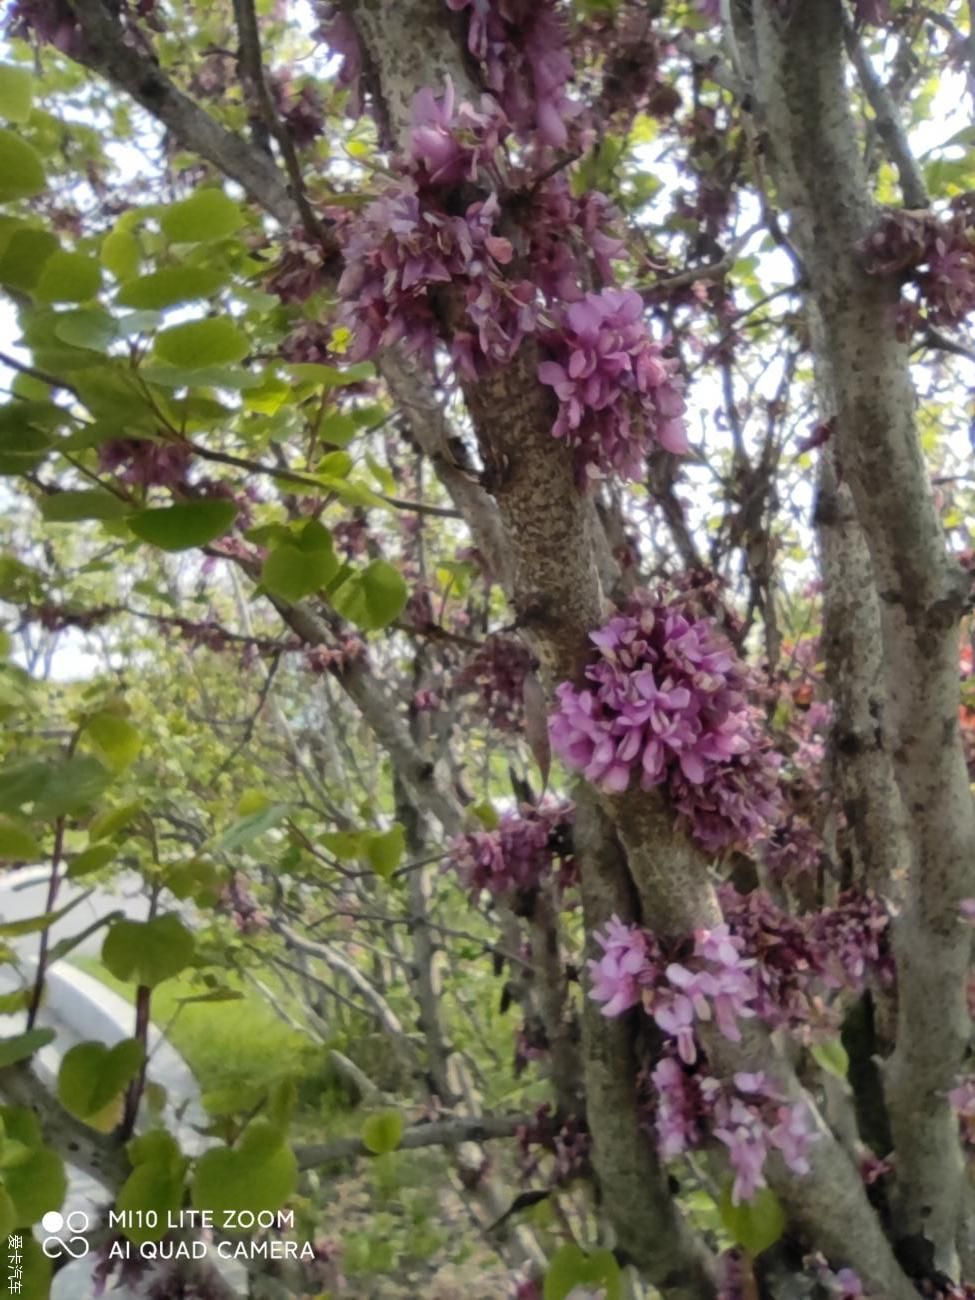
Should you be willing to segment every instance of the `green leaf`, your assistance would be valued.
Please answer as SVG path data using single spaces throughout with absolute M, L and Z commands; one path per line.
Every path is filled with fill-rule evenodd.
M 405 847 L 405 836 L 404 829 L 400 824 L 396 824 L 387 831 L 370 833 L 364 840 L 364 848 L 365 856 L 374 871 L 384 879 L 389 879 L 401 862 Z
M 319 431 L 323 442 L 343 448 L 353 439 L 359 431 L 359 426 L 352 416 L 340 411 L 333 411 L 322 420 Z
M 106 710 L 89 718 L 85 725 L 85 732 L 94 745 L 99 756 L 112 771 L 120 771 L 131 765 L 140 753 L 143 741 L 139 731 L 125 718 Z
M 72 523 L 87 520 L 105 520 L 121 518 L 131 510 L 126 502 L 109 492 L 98 489 L 90 491 L 80 490 L 63 491 L 40 499 L 40 512 L 45 521 L 55 523 Z
M 234 502 L 217 499 L 205 499 L 181 503 L 165 508 L 145 510 L 130 517 L 128 526 L 136 536 L 166 551 L 175 552 L 202 546 L 226 533 L 232 527 L 238 508 Z
M 70 1049 L 62 1059 L 57 1080 L 57 1097 L 68 1112 L 101 1132 L 111 1132 L 121 1120 L 126 1086 L 136 1077 L 145 1059 L 144 1049 L 136 1039 L 125 1039 L 110 1048 L 103 1043 L 90 1041 L 81 1043 Z
M 500 818 L 491 800 L 485 800 L 471 806 L 470 810 L 486 830 L 491 831 L 496 829 L 500 823 Z
M 142 811 L 144 805 L 140 799 L 106 810 L 93 819 L 88 828 L 90 844 L 113 837 L 120 831 L 126 828 Z
M 37 862 L 42 856 L 42 849 L 28 827 L 6 816 L 0 816 L 0 860 L 7 861 Z
M 30 116 L 32 104 L 32 77 L 30 71 L 23 67 L 6 64 L 0 66 L 0 117 L 10 122 L 25 123 Z
M 371 362 L 360 362 L 341 369 L 318 363 L 296 363 L 287 367 L 289 371 L 299 382 L 308 382 L 328 388 L 343 386 L 364 381 L 375 376 L 375 368 Z
M 9 812 L 14 811 L 35 800 L 42 792 L 49 778 L 50 770 L 46 763 L 34 760 L 29 760 L 0 768 L 0 811 Z
M 58 314 L 55 319 L 54 330 L 56 337 L 70 346 L 103 353 L 119 334 L 116 319 L 109 313 L 98 307 L 76 309 Z
M 101 269 L 98 261 L 85 255 L 58 249 L 47 258 L 33 292 L 38 299 L 45 302 L 82 302 L 94 297 L 101 289 Z
M 393 622 L 402 612 L 408 600 L 408 590 L 402 575 L 386 561 L 377 559 L 371 562 L 365 569 L 354 572 L 331 596 L 332 603 L 339 613 L 365 631 L 378 630 Z
M 321 842 L 326 849 L 341 860 L 348 860 L 359 857 L 362 847 L 362 834 L 346 831 L 324 833 L 321 837 Z
M 210 298 L 226 284 L 226 275 L 212 268 L 180 266 L 167 268 L 127 282 L 119 290 L 116 300 L 122 306 L 144 309 L 160 310 L 183 303 Z
M 114 924 L 105 939 L 101 952 L 102 961 L 111 974 L 122 981 L 152 988 L 177 974 L 191 962 L 195 945 L 194 938 L 175 914 L 170 913 L 146 922 L 121 921 Z
M 16 1208 L 18 1225 L 30 1225 L 41 1219 L 45 1213 L 57 1209 L 62 1205 L 67 1189 L 67 1180 L 62 1160 L 55 1151 L 47 1147 L 39 1147 L 32 1151 L 28 1159 L 12 1168 L 4 1170 L 3 1180 Z
M 849 1065 L 849 1056 L 840 1038 L 834 1038 L 813 1045 L 810 1050 L 813 1057 L 822 1069 L 840 1079 L 845 1079 L 848 1073 Z
M 730 1182 L 724 1189 L 719 1201 L 719 1210 L 723 1225 L 736 1243 L 742 1246 L 753 1256 L 757 1256 L 774 1244 L 782 1235 L 786 1226 L 786 1217 L 780 1202 L 771 1188 L 761 1188 L 751 1200 L 738 1205 L 732 1204 L 732 1186 Z
M 388 1110 L 368 1117 L 362 1126 L 361 1135 L 364 1144 L 371 1153 L 381 1155 L 397 1150 L 401 1141 L 405 1125 L 402 1114 L 395 1110 Z
M 50 818 L 80 811 L 97 800 L 111 781 L 111 775 L 93 756 L 75 755 L 48 771 L 47 779 L 34 800 L 34 810 L 37 815 Z
M 161 213 L 160 222 L 164 234 L 174 243 L 194 243 L 215 241 L 233 234 L 245 223 L 240 208 L 221 189 L 203 189 Z
M 193 1208 L 211 1210 L 220 1217 L 227 1210 L 259 1212 L 278 1210 L 294 1192 L 297 1184 L 297 1165 L 291 1149 L 283 1142 L 279 1128 L 265 1120 L 253 1120 L 245 1131 L 237 1148 L 219 1148 L 205 1152 L 197 1162 L 191 1193 Z
M 130 1240 L 137 1243 L 160 1240 L 166 1233 L 170 1214 L 177 1215 L 182 1207 L 185 1175 L 188 1163 L 170 1133 L 154 1130 L 128 1143 L 127 1152 L 134 1169 L 117 1196 L 115 1209 L 125 1214 L 123 1231 Z M 147 1221 L 156 1223 L 155 1227 L 145 1226 Z
M 41 160 L 33 148 L 11 130 L 0 128 L 0 202 L 4 202 L 33 197 L 44 189 L 46 182 L 44 170 Z
M 290 813 L 290 804 L 270 804 L 270 806 L 243 818 L 230 827 L 219 839 L 216 847 L 224 851 L 234 850 L 245 846 L 280 823 Z
M 545 1278 L 543 1292 L 544 1300 L 565 1300 L 577 1287 L 603 1291 L 607 1300 L 622 1300 L 622 1280 L 620 1268 L 612 1252 L 604 1247 L 586 1253 L 575 1243 L 568 1243 L 561 1246 L 552 1257 Z
M 102 868 L 115 859 L 118 851 L 116 845 L 103 843 L 92 845 L 72 858 L 69 864 L 67 874 L 70 879 L 77 879 Z
M 213 903 L 219 897 L 224 879 L 223 872 L 210 861 L 202 858 L 195 858 L 186 862 L 174 863 L 167 866 L 164 875 L 164 883 L 179 901 L 183 901 L 192 897 L 200 903 Z
M 239 367 L 218 367 L 208 366 L 197 369 L 155 366 L 142 368 L 142 376 L 147 381 L 164 388 L 200 388 L 204 389 L 219 388 L 231 390 L 246 390 L 258 387 L 262 384 L 262 376 Z
M 106 236 L 101 245 L 100 258 L 103 266 L 119 281 L 129 280 L 137 275 L 140 263 L 140 247 L 137 237 L 127 230 L 117 228 Z M 141 306 L 154 306 L 155 304 L 130 303 L 124 305 Z
M 15 1036 L 0 1039 L 0 1068 L 5 1068 L 29 1057 L 55 1039 L 55 1031 L 48 1028 L 39 1028 L 30 1030 Z
M 240 361 L 250 352 L 250 344 L 245 334 L 227 317 L 221 316 L 179 324 L 161 332 L 156 338 L 155 347 L 156 354 L 160 359 L 177 367 L 192 371 L 208 367 L 232 364 Z
M 0 259 L 0 282 L 11 288 L 27 291 L 32 289 L 40 277 L 45 263 L 59 247 L 57 237 L 47 230 L 24 229 L 15 233 L 10 239 Z
M 295 602 L 313 593 L 321 590 L 338 571 L 339 561 L 330 549 L 305 551 L 290 542 L 270 550 L 262 568 L 260 580 L 263 587 L 273 595 L 290 602 Z

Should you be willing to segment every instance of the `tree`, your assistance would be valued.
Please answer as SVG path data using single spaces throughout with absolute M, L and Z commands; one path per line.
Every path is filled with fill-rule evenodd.
M 17 0 L 0 75 L 0 281 L 17 317 L 0 420 L 0 466 L 11 507 L 0 574 L 13 655 L 2 678 L 10 751 L 0 774 L 0 850 L 9 862 L 49 859 L 48 935 L 63 878 L 129 867 L 146 880 L 146 920 L 105 919 L 104 964 L 137 989 L 134 1035 L 121 1050 L 83 1044 L 43 1105 L 30 1079 L 51 944 L 4 1010 L 26 1012 L 26 1030 L 1 1044 L 8 1140 L 0 1223 L 25 1232 L 61 1195 L 57 1155 L 89 1161 L 127 1209 L 288 1205 L 302 1169 L 342 1154 L 438 1142 L 513 1270 L 519 1297 L 655 1292 L 670 1298 L 975 1296 L 975 1211 L 967 1165 L 975 1092 L 967 1067 L 975 858 L 968 631 L 973 553 L 964 418 L 974 286 L 971 15 L 955 0 L 348 0 L 315 4 Z M 429 1123 L 380 1107 L 359 1140 L 296 1144 L 293 1087 L 279 1079 L 216 1114 L 221 1146 L 191 1162 L 164 1128 L 133 1136 L 148 1106 L 143 1061 L 155 988 L 191 968 L 201 997 L 234 999 L 239 979 L 296 981 L 302 1025 L 327 1041 L 339 1001 L 386 1036 L 403 1074 L 381 1088 L 339 1050 L 331 1063 L 371 1101 L 396 1092 Z M 515 1135 L 532 1157 L 528 1190 L 514 1198 L 471 1145 Z M 517 1008 L 521 1113 L 503 1104 L 510 1073 L 495 1057 L 504 1009 Z M 44 671 L 81 638 L 100 665 L 87 684 L 59 687 Z M 51 1170 L 43 1196 L 18 1196 L 16 1170 L 28 1158 Z M 521 1222 L 540 1196 L 558 1209 L 547 1227 Z

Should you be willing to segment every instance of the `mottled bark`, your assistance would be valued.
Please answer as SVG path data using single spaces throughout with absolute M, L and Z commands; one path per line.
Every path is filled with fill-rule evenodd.
M 601 1193 L 602 1209 L 614 1229 L 618 1244 L 638 1269 L 671 1300 L 707 1300 L 714 1295 L 713 1261 L 682 1219 L 659 1162 L 651 1134 L 640 1120 L 636 1096 L 637 1056 L 633 1019 L 607 1019 L 593 1000 L 585 998 L 582 1011 L 584 1063 L 588 1120 L 593 1142 L 592 1159 Z M 638 919 L 638 903 L 630 882 L 625 860 L 611 823 L 590 789 L 579 787 L 576 799 L 575 841 L 584 862 L 581 884 L 586 926 L 590 935 L 615 915 L 624 920 Z M 591 956 L 598 956 L 598 948 L 590 938 Z
M 832 763 L 855 857 L 853 880 L 896 902 L 903 894 L 910 858 L 908 828 L 891 758 L 883 668 L 880 611 L 869 553 L 856 516 L 849 488 L 837 481 L 829 449 L 823 455 L 815 517 L 819 538 L 823 584 L 823 648 L 833 708 L 830 742 Z

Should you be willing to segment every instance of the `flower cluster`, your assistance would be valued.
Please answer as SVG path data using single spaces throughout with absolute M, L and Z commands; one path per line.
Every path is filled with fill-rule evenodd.
M 288 74 L 279 74 L 271 79 L 271 92 L 278 112 L 296 146 L 303 148 L 312 145 L 323 134 L 325 123 L 325 107 L 317 90 L 312 82 L 306 81 L 297 87 Z
M 662 1031 L 672 1039 L 679 1059 L 692 1066 L 701 1051 L 695 1029 L 700 1022 L 714 1021 L 721 1033 L 731 1041 L 740 1041 L 739 1019 L 754 1017 L 757 988 L 752 972 L 754 959 L 741 956 L 745 944 L 724 925 L 697 933 L 690 965 L 668 961 L 653 936 L 613 917 L 603 934 L 594 934 L 603 951 L 603 957 L 589 961 L 592 1000 L 603 1003 L 602 1013 L 611 1018 L 640 1003 Z
M 185 482 L 192 457 L 188 448 L 181 443 L 152 441 L 147 439 L 124 438 L 107 441 L 100 446 L 98 456 L 100 470 L 115 474 L 124 483 L 146 487 L 153 486 L 175 487 Z
M 351 117 L 358 117 L 362 110 L 361 80 L 363 64 L 362 54 L 357 33 L 351 20 L 337 0 L 316 0 L 315 9 L 319 22 L 319 35 L 341 59 L 337 77 L 339 87 L 348 91 L 347 111 Z
M 475 896 L 483 889 L 496 896 L 531 891 L 551 872 L 556 860 L 560 862 L 562 883 L 570 879 L 574 868 L 572 853 L 571 830 L 574 808 L 569 802 L 550 800 L 537 807 L 525 805 L 518 811 L 503 814 L 496 829 L 458 835 L 451 841 L 447 866 L 456 872 L 462 884 Z
M 556 1186 L 565 1185 L 586 1172 L 591 1146 L 591 1139 L 580 1117 L 570 1116 L 564 1119 L 555 1115 L 550 1105 L 546 1103 L 538 1108 L 529 1123 L 519 1128 L 517 1134 L 521 1155 L 521 1176 L 525 1183 L 539 1173 L 544 1155 L 552 1156 L 545 1172 L 549 1185 Z
M 590 293 L 561 310 L 556 328 L 542 336 L 550 358 L 540 363 L 539 380 L 555 389 L 560 411 L 551 432 L 574 449 L 581 479 L 616 472 L 631 480 L 643 477 L 648 446 L 654 441 L 677 455 L 688 450 L 682 419 L 684 403 L 673 373 L 674 368 L 648 334 L 643 318 L 643 301 L 634 290 L 605 289 L 599 293 Z
M 523 722 L 523 691 L 525 679 L 532 665 L 532 657 L 522 642 L 515 638 L 497 634 L 489 637 L 467 660 L 456 679 L 456 689 L 462 693 L 476 693 L 478 710 L 485 716 L 490 726 L 502 731 L 512 732 L 520 730 Z
M 351 228 L 345 246 L 346 268 L 339 282 L 342 322 L 353 331 L 352 360 L 372 358 L 379 349 L 401 341 L 432 366 L 438 326 L 434 295 L 444 285 L 461 285 L 467 296 L 468 312 L 482 351 L 496 361 L 510 358 L 534 321 L 531 286 L 518 298 L 518 286 L 508 285 L 500 269 L 512 259 L 511 243 L 494 233 L 500 206 L 496 196 L 470 204 L 463 215 L 453 216 L 422 202 L 414 184 L 406 182 L 391 187 L 377 200 L 368 206 Z M 464 335 L 463 360 L 472 367 L 474 335 Z
M 752 972 L 756 990 L 753 1006 L 763 1021 L 773 1027 L 786 1026 L 812 1033 L 837 1031 L 839 1014 L 830 1000 L 839 992 L 860 993 L 870 975 L 888 984 L 893 978 L 888 912 L 877 895 L 849 890 L 833 906 L 797 917 L 783 910 L 763 890 L 740 895 L 730 884 L 718 891 L 723 911 L 732 932 L 744 941 L 745 950 L 757 960 Z
M 680 601 L 638 599 L 591 637 L 599 656 L 586 670 L 587 687 L 580 689 L 567 682 L 557 687 L 557 707 L 549 723 L 553 748 L 566 764 L 609 793 L 623 792 L 637 779 L 643 789 L 664 785 L 695 838 L 711 853 L 734 843 L 748 843 L 767 830 L 778 814 L 777 772 L 780 759 L 767 747 L 756 712 L 748 703 L 746 672 L 710 618 L 692 620 Z
M 655 1098 L 655 1126 L 661 1158 L 670 1160 L 702 1146 L 712 1137 L 724 1144 L 733 1173 L 732 1200 L 735 1204 L 751 1199 L 766 1183 L 764 1172 L 766 1160 L 773 1150 L 779 1151 L 788 1166 L 799 1175 L 809 1172 L 808 1152 L 816 1136 L 808 1106 L 803 1102 L 789 1102 L 763 1073 L 734 1075 L 733 1086 L 725 1085 L 698 1068 L 690 1068 L 672 1055 L 665 1055 L 650 1074 Z
M 236 927 L 242 934 L 251 935 L 267 928 L 269 924 L 269 917 L 260 907 L 244 879 L 235 871 L 222 890 L 219 901 L 221 906 L 227 909 Z
M 497 99 L 516 132 L 524 139 L 535 138 L 543 145 L 562 149 L 569 138 L 565 120 L 578 116 L 579 108 L 566 91 L 574 69 L 566 48 L 566 28 L 552 0 L 446 0 L 450 9 L 467 15 L 467 48 L 484 69 L 485 83 Z
M 901 304 L 898 315 L 898 330 L 906 337 L 922 319 L 939 326 L 957 326 L 975 307 L 975 231 L 972 227 L 972 199 L 966 195 L 953 200 L 948 216 L 942 218 L 930 213 L 890 212 L 864 243 L 867 272 L 879 275 L 899 275 L 913 284 L 914 296 Z
M 50 44 L 70 58 L 79 59 L 85 53 L 85 39 L 71 3 L 67 0 L 16 0 L 9 10 L 7 29 L 10 36 L 26 40 L 33 36 L 41 44 Z M 122 0 L 114 6 L 118 18 L 124 26 L 127 43 L 145 45 L 145 39 L 137 25 L 140 21 L 156 31 L 163 29 L 155 0 Z
M 797 919 L 780 910 L 765 893 L 739 895 L 729 884 L 720 891 L 725 923 L 696 933 L 693 943 L 666 948 L 653 934 L 614 918 L 595 937 L 603 953 L 589 962 L 590 996 L 610 1018 L 639 1005 L 665 1036 L 665 1052 L 650 1075 L 650 1108 L 662 1157 L 669 1160 L 714 1138 L 725 1144 L 735 1176 L 734 1199 L 748 1199 L 764 1184 L 763 1169 L 768 1153 L 775 1148 L 796 1172 L 804 1172 L 813 1131 L 808 1110 L 785 1099 L 763 1075 L 736 1074 L 732 1090 L 711 1077 L 700 1027 L 711 1024 L 731 1042 L 741 1039 L 741 1020 L 757 1017 L 770 1026 L 801 1030 L 806 1041 L 838 1030 L 837 993 L 862 991 L 869 976 L 892 979 L 888 914 L 875 896 L 849 892 L 832 907 Z M 975 1114 L 975 1084 L 964 1081 L 951 1096 L 961 1114 Z
M 529 256 L 534 281 L 549 304 L 576 302 L 584 296 L 582 285 L 588 277 L 585 267 L 589 262 L 603 282 L 612 283 L 615 278 L 612 263 L 623 256 L 624 242 L 617 232 L 619 214 L 608 198 L 599 191 L 588 191 L 577 198 L 564 171 L 548 178 L 534 189 L 527 220 L 530 243 Z

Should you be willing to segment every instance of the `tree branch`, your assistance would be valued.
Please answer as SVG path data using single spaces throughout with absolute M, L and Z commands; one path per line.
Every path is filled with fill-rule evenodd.
M 483 1115 L 475 1117 L 450 1118 L 412 1126 L 404 1131 L 397 1149 L 417 1149 L 430 1146 L 452 1146 L 471 1141 L 478 1143 L 512 1137 L 523 1127 L 532 1123 L 532 1115 Z M 300 1169 L 309 1169 L 337 1160 L 363 1156 L 371 1158 L 374 1154 L 359 1137 L 347 1137 L 320 1144 L 296 1147 L 295 1153 Z
M 298 216 L 298 207 L 286 188 L 274 160 L 245 141 L 241 136 L 224 128 L 176 86 L 155 61 L 126 42 L 121 26 L 101 0 L 71 0 L 84 40 L 76 59 L 130 95 L 173 134 L 180 144 L 215 165 L 225 176 L 238 182 L 249 196 L 285 226 L 294 226 Z

